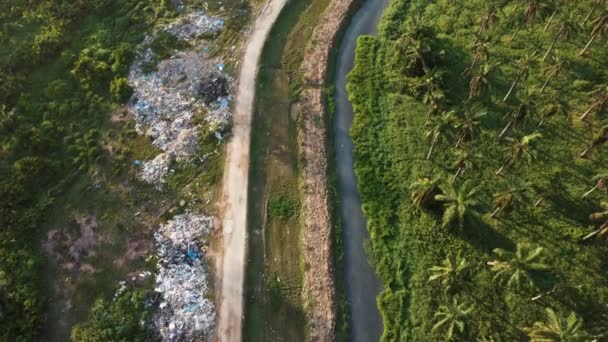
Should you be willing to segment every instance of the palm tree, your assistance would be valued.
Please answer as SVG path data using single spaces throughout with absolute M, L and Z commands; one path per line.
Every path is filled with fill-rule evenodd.
M 579 54 L 579 56 L 583 56 L 589 47 L 597 37 L 608 34 L 608 13 L 604 13 L 599 17 L 592 22 L 593 26 L 590 39 L 584 48 Z
M 598 111 L 602 109 L 608 102 L 608 85 L 603 84 L 595 87 L 595 88 L 590 94 L 592 97 L 592 102 L 585 112 L 581 115 L 580 119 L 585 120 L 588 115 L 593 111 Z
M 431 274 L 428 280 L 429 282 L 440 281 L 446 292 L 453 288 L 462 282 L 471 266 L 469 262 L 460 254 L 450 254 L 442 261 L 441 265 L 432 266 L 429 270 Z
M 518 60 L 519 71 L 508 92 L 504 97 L 503 102 L 506 102 L 512 93 L 518 83 L 522 80 L 526 80 L 529 75 L 530 68 L 534 62 L 534 58 L 536 53 L 536 51 L 531 54 L 525 56 Z
M 593 5 L 590 11 L 585 18 L 582 24 L 584 24 L 590 19 L 592 15 L 598 7 L 603 7 L 606 0 L 596 0 Z
M 487 115 L 487 111 L 483 111 L 478 108 L 474 108 L 471 110 L 468 109 L 464 111 L 463 116 L 456 119 L 454 126 L 457 130 L 460 130 L 459 138 L 455 147 L 459 148 L 462 142 L 468 140 L 472 139 L 478 134 L 480 130 L 481 122 L 482 118 Z
M 496 65 L 495 63 L 491 62 L 486 62 L 480 66 L 478 71 L 474 73 L 473 77 L 471 78 L 470 85 L 469 100 L 480 95 L 483 88 L 489 86 L 489 75 Z
M 438 312 L 435 313 L 434 318 L 439 320 L 432 328 L 431 332 L 434 333 L 440 330 L 445 330 L 445 338 L 449 341 L 454 339 L 459 334 L 463 334 L 466 327 L 466 321 L 474 309 L 473 305 L 467 305 L 464 303 L 458 303 L 457 299 L 453 297 L 453 301 L 447 305 L 440 306 Z
M 567 59 L 562 59 L 559 55 L 555 55 L 552 59 L 552 64 L 548 66 L 543 69 L 543 73 L 547 76 L 547 78 L 540 90 L 540 93 L 542 93 L 550 81 L 555 77 L 565 72 L 569 68 L 569 63 Z
M 499 21 L 498 13 L 500 8 L 495 4 L 490 3 L 486 7 L 482 12 L 479 18 L 479 30 L 476 35 L 476 40 L 475 44 L 477 43 L 481 36 L 483 32 L 487 31 L 493 25 Z
M 500 176 L 506 167 L 514 164 L 522 158 L 526 160 L 530 163 L 532 161 L 536 158 L 536 154 L 532 148 L 532 142 L 537 139 L 542 137 L 542 134 L 536 132 L 529 135 L 524 136 L 521 140 L 517 140 L 512 138 L 506 138 L 513 144 L 509 149 L 509 155 L 505 162 L 495 174 Z
M 527 0 L 527 6 L 524 12 L 524 15 L 519 26 L 516 29 L 511 38 L 514 39 L 517 34 L 526 23 L 532 24 L 536 19 L 539 13 L 542 9 L 548 5 L 542 0 Z
M 544 107 L 540 113 L 540 117 L 541 119 L 538 125 L 540 127 L 548 120 L 554 116 L 558 114 L 567 115 L 567 111 L 565 105 L 559 100 L 555 98 L 552 98 L 549 103 Z
M 427 119 L 427 123 L 432 114 L 436 114 L 440 110 L 442 101 L 444 100 L 445 96 L 442 90 L 437 88 L 432 89 L 428 90 L 424 93 L 423 98 L 423 103 L 428 106 L 429 109 Z
M 452 167 L 456 168 L 456 172 L 451 181 L 452 185 L 460 175 L 466 170 L 471 169 L 475 165 L 477 160 L 481 159 L 481 155 L 477 153 L 473 153 L 467 148 L 463 149 L 459 149 L 455 152 L 456 156 L 456 159 Z
M 585 158 L 591 150 L 600 146 L 608 142 L 608 125 L 605 125 L 596 133 L 592 142 L 591 143 L 580 155 L 581 158 Z
M 511 127 L 514 124 L 518 124 L 522 123 L 525 119 L 527 114 L 527 107 L 525 104 L 521 104 L 517 109 L 512 111 L 507 114 L 507 117 L 510 117 L 510 119 L 506 126 L 505 126 L 501 132 L 498 137 L 500 140 L 504 136 Z
M 559 9 L 557 6 L 552 13 L 543 30 L 543 33 L 545 33 L 551 25 L 553 21 L 555 16 L 557 13 Z
M 474 47 L 475 53 L 473 61 L 470 67 L 470 70 L 474 70 L 474 69 L 478 62 L 482 61 L 483 59 L 488 58 L 489 54 L 489 46 L 490 44 L 487 39 L 480 39 L 476 42 Z
M 579 30 L 578 24 L 571 18 L 561 21 L 559 28 L 552 42 L 543 57 L 541 61 L 545 61 L 548 56 L 558 41 L 563 40 L 569 39 L 573 35 Z
M 435 196 L 435 200 L 444 204 L 444 211 L 442 219 L 442 228 L 448 228 L 457 222 L 459 228 L 463 228 L 466 217 L 478 214 L 475 208 L 478 204 L 475 196 L 478 191 L 478 188 L 472 188 L 469 181 L 465 181 L 457 190 L 453 185 L 449 183 L 441 187 L 442 193 Z
M 493 218 L 500 214 L 504 214 L 510 212 L 529 200 L 527 193 L 532 190 L 531 184 L 527 182 L 520 182 L 518 179 L 514 178 L 509 181 L 507 186 L 504 190 L 494 194 L 493 204 L 495 209 L 490 216 Z
M 570 342 L 583 341 L 588 341 L 588 336 L 583 330 L 583 321 L 573 311 L 566 318 L 558 316 L 552 308 L 546 308 L 547 320 L 544 322 L 535 322 L 531 328 L 526 329 L 531 342 L 555 342 L 566 341 Z
M 586 241 L 592 238 L 596 238 L 598 239 L 608 237 L 608 203 L 605 202 L 601 204 L 602 211 L 591 214 L 589 218 L 591 223 L 595 224 L 598 228 L 589 234 L 583 237 L 582 241 Z
M 410 185 L 410 189 L 413 190 L 411 197 L 413 202 L 415 206 L 421 209 L 427 207 L 429 203 L 433 200 L 438 190 L 438 185 L 440 177 L 432 179 L 424 177 L 419 179 L 415 182 Z
M 443 112 L 441 116 L 435 118 L 433 123 L 426 133 L 426 136 L 431 142 L 426 158 L 428 160 L 430 159 L 433 151 L 440 138 L 447 133 L 453 128 L 453 120 L 456 112 L 451 111 L 449 112 Z
M 592 193 L 597 190 L 608 193 L 608 174 L 604 174 L 602 175 L 598 175 L 593 178 L 596 183 L 594 187 L 588 191 L 583 194 L 582 199 L 584 199 L 590 195 Z
M 494 279 L 501 284 L 506 284 L 508 288 L 520 288 L 525 285 L 530 286 L 534 285 L 531 275 L 532 272 L 546 270 L 550 267 L 542 261 L 544 252 L 544 248 L 540 247 L 532 249 L 528 244 L 517 244 L 515 253 L 499 248 L 494 249 L 493 252 L 498 259 L 487 262 L 491 269 L 495 274 Z

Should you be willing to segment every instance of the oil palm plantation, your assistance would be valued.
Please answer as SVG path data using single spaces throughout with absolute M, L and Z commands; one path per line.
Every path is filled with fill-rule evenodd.
M 529 245 L 525 244 L 517 244 L 515 253 L 499 248 L 493 249 L 496 259 L 486 263 L 491 267 L 491 271 L 495 273 L 494 278 L 500 285 L 505 285 L 509 288 L 521 288 L 525 286 L 533 286 L 532 272 L 546 270 L 550 267 L 543 262 L 544 249 L 541 247 L 533 248 Z
M 442 193 L 435 196 L 435 200 L 443 204 L 444 208 L 444 212 L 442 218 L 442 228 L 448 228 L 456 224 L 461 230 L 464 226 L 464 224 L 467 217 L 479 215 L 476 209 L 478 202 L 475 197 L 479 189 L 472 187 L 470 182 L 466 180 L 459 188 L 455 188 L 452 184 L 448 183 L 441 187 Z
M 583 331 L 583 322 L 573 311 L 566 317 L 559 316 L 552 308 L 546 308 L 546 320 L 542 322 L 535 322 L 531 328 L 526 329 L 529 338 L 531 342 L 566 342 L 589 341 L 589 336 Z
M 597 190 L 608 193 L 608 174 L 602 174 L 604 175 L 599 175 L 594 177 L 595 182 L 596 182 L 595 186 L 588 191 L 584 193 L 582 197 L 583 199 L 587 197 L 595 191 Z
M 608 142 L 608 125 L 605 125 L 595 134 L 593 140 L 589 145 L 580 155 L 581 158 L 585 158 L 589 153 L 592 150 L 601 146 L 607 142 Z
M 543 93 L 545 89 L 551 80 L 558 76 L 563 74 L 567 71 L 569 67 L 569 63 L 567 59 L 562 58 L 558 55 L 554 55 L 552 59 L 552 63 L 543 69 L 543 73 L 546 77 L 546 79 L 540 90 L 540 93 Z
M 446 293 L 462 284 L 471 266 L 467 259 L 460 254 L 449 254 L 441 263 L 441 265 L 432 266 L 429 270 L 431 274 L 428 279 L 429 283 L 434 282 L 440 282 Z
M 412 190 L 411 198 L 415 206 L 420 209 L 427 208 L 429 204 L 434 198 L 438 191 L 438 185 L 441 178 L 439 177 L 433 178 L 433 179 L 424 177 L 419 179 L 415 182 L 410 185 L 410 190 Z
M 536 154 L 533 148 L 533 142 L 538 139 L 542 137 L 542 134 L 536 132 L 532 134 L 527 135 L 518 140 L 511 138 L 506 139 L 513 144 L 508 148 L 509 153 L 507 158 L 503 164 L 495 174 L 498 176 L 501 175 L 505 168 L 509 166 L 513 165 L 521 160 L 525 160 L 529 163 L 536 159 Z
M 506 102 L 519 82 L 528 78 L 531 66 L 534 65 L 536 52 L 531 53 L 533 54 L 529 54 L 519 59 L 517 63 L 518 72 L 510 88 L 507 93 L 503 99 L 503 102 Z
M 527 182 L 523 182 L 516 178 L 511 178 L 508 182 L 506 187 L 501 191 L 493 195 L 493 202 L 494 210 L 490 216 L 493 218 L 499 215 L 503 215 L 511 212 L 530 200 L 528 195 L 533 189 L 531 184 Z
M 598 38 L 604 36 L 608 34 L 608 12 L 605 12 L 599 17 L 595 19 L 592 23 L 593 27 L 591 33 L 591 38 L 583 49 L 579 54 L 580 56 L 584 55 L 592 43 Z
M 452 302 L 446 305 L 442 305 L 434 315 L 434 319 L 438 321 L 434 325 L 431 331 L 432 333 L 436 333 L 443 330 L 445 340 L 450 341 L 465 333 L 467 321 L 474 309 L 474 305 L 468 305 L 464 303 L 459 303 L 457 299 L 453 298 Z

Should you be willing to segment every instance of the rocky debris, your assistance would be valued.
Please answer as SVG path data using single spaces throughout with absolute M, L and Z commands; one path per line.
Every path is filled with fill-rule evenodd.
M 205 248 L 202 244 L 200 239 L 210 232 L 213 227 L 213 218 L 201 215 L 186 213 L 175 217 L 160 227 L 155 236 L 159 256 L 158 272 L 156 279 L 155 291 L 162 295 L 158 313 L 155 316 L 155 323 L 164 341 L 194 341 L 210 336 L 213 330 L 216 316 L 214 303 L 208 298 L 210 291 L 208 284 L 208 275 L 202 258 Z
M 220 18 L 213 18 L 200 11 L 196 11 L 184 16 L 177 21 L 168 25 L 165 29 L 166 32 L 171 34 L 181 40 L 191 40 L 203 35 L 216 34 L 224 27 L 224 20 Z

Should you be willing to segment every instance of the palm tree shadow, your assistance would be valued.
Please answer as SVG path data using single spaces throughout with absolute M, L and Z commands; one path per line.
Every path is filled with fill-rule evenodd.
M 514 249 L 515 243 L 511 239 L 502 233 L 494 229 L 478 217 L 469 219 L 469 227 L 473 227 L 473 229 L 465 229 L 460 235 L 462 239 L 470 244 L 475 249 L 490 256 L 495 248 Z

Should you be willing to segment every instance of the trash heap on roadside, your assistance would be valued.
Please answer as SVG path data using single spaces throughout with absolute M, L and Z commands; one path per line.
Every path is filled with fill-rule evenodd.
M 202 116 L 205 126 L 221 141 L 230 123 L 231 115 L 229 107 L 232 100 L 233 80 L 225 73 L 223 64 L 215 58 L 209 58 L 204 40 L 197 40 L 199 37 L 218 33 L 224 25 L 223 19 L 211 17 L 202 12 L 198 11 L 186 15 L 161 29 L 179 39 L 188 41 L 193 47 L 191 50 L 178 52 L 170 58 L 158 63 L 155 71 L 147 72 L 145 66 L 154 60 L 154 53 L 150 48 L 146 48 L 153 40 L 152 36 L 147 36 L 141 46 L 129 73 L 129 80 L 134 90 L 128 107 L 136 122 L 137 133 L 150 137 L 154 145 L 161 149 L 164 155 L 144 162 L 139 174 L 140 179 L 161 189 L 171 162 L 185 160 L 197 153 L 199 146 L 199 137 L 203 124 L 193 124 L 194 115 Z
M 186 213 L 176 216 L 161 227 L 155 235 L 159 260 L 155 286 L 155 291 L 162 295 L 159 309 L 154 318 L 155 325 L 164 341 L 191 341 L 200 340 L 211 335 L 213 330 L 216 316 L 214 304 L 209 298 L 210 292 L 208 285 L 208 274 L 203 261 L 203 254 L 206 250 L 200 239 L 211 231 L 213 227 L 213 218 L 204 216 Z

